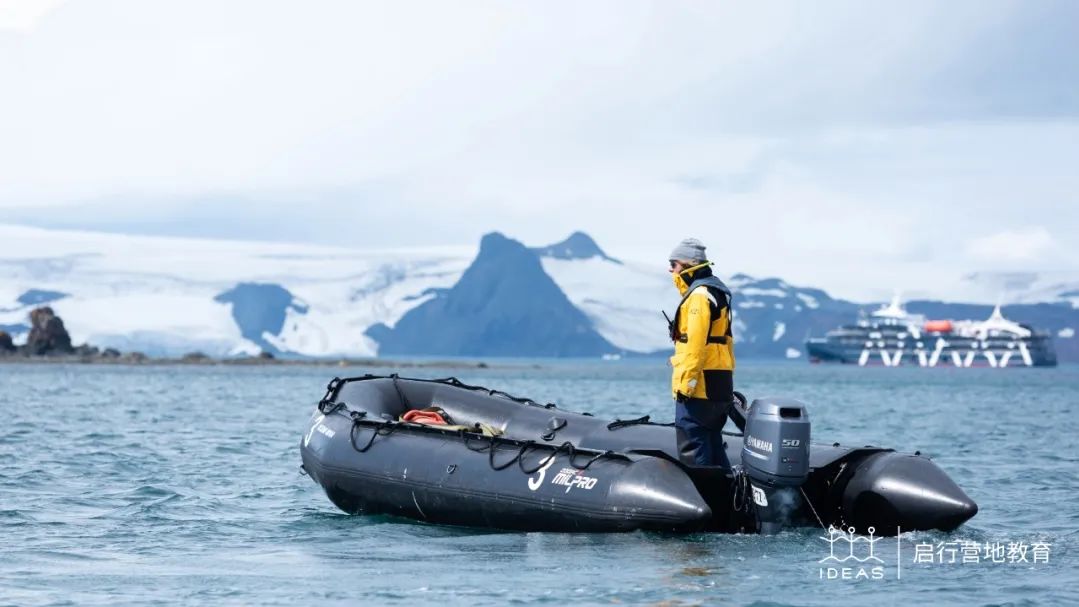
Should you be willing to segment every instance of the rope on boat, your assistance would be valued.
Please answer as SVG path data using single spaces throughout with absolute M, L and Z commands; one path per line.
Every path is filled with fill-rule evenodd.
M 529 450 L 538 448 L 549 449 L 551 445 L 539 444 L 532 440 L 521 441 L 494 436 L 490 436 L 479 449 L 472 446 L 477 437 L 484 436 L 461 428 L 456 432 L 469 450 L 476 452 L 487 452 L 489 466 L 496 471 L 504 470 L 516 463 L 523 473 L 531 475 L 548 465 L 563 451 L 568 455 L 568 463 L 577 470 L 586 470 L 595 462 L 605 457 L 625 457 L 611 450 L 597 451 L 577 448 L 571 441 L 566 441 L 554 448 L 551 453 L 532 469 L 526 466 L 524 457 Z M 343 402 L 332 400 L 340 388 L 345 382 L 387 378 L 367 374 L 361 378 L 341 379 L 336 377 L 329 382 L 326 394 L 318 403 L 318 410 L 325 415 L 339 413 L 349 416 L 352 422 L 349 439 L 352 447 L 359 453 L 367 453 L 379 436 L 389 436 L 404 424 L 395 420 L 373 421 L 366 418 L 368 412 L 352 410 Z M 442 383 L 472 390 L 481 390 L 493 395 L 500 395 L 516 402 L 547 408 L 557 408 L 553 403 L 542 405 L 530 399 L 514 397 L 504 392 L 466 385 L 454 377 L 438 380 L 414 380 Z M 503 463 L 495 463 L 495 452 L 499 444 L 519 445 L 517 452 L 511 459 Z M 362 447 L 357 444 L 358 428 L 370 424 L 374 431 Z M 389 376 L 403 405 L 407 408 L 407 402 L 398 383 L 398 374 Z M 438 428 L 409 424 L 413 429 L 444 434 L 447 432 Z M 594 453 L 584 464 L 578 464 L 578 457 Z
M 524 441 L 515 456 L 503 464 L 496 465 L 494 461 L 494 453 L 497 449 L 498 437 L 489 437 L 489 442 L 479 448 L 474 448 L 470 443 L 469 437 L 465 436 L 464 441 L 467 448 L 475 452 L 488 452 L 490 467 L 497 471 L 504 470 L 516 462 L 524 474 L 531 475 L 548 465 L 557 457 L 559 453 L 565 451 L 568 456 L 569 464 L 577 470 L 586 470 L 594 463 L 603 457 L 615 455 L 611 450 L 600 452 L 578 449 L 571 441 L 566 441 L 554 448 L 552 452 L 537 465 L 530 469 L 525 466 L 524 457 L 528 450 L 536 448 L 550 448 L 549 445 L 539 444 L 532 440 Z M 581 465 L 577 464 L 577 459 L 582 451 L 586 453 L 596 453 L 588 461 Z
M 823 529 L 827 529 L 824 524 L 821 518 L 818 514 L 812 503 L 808 497 L 803 487 L 800 486 L 799 489 L 814 515 L 816 519 Z

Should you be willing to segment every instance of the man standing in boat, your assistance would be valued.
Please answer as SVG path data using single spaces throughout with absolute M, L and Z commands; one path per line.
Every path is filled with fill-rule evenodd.
M 723 446 L 722 431 L 733 402 L 733 372 L 735 364 L 731 326 L 731 293 L 727 286 L 713 274 L 705 253 L 705 247 L 698 239 L 688 238 L 679 243 L 670 254 L 670 272 L 682 298 L 669 327 L 675 351 L 670 361 L 673 368 L 672 392 L 676 402 L 676 427 L 679 453 L 683 462 L 690 465 L 731 467 Z

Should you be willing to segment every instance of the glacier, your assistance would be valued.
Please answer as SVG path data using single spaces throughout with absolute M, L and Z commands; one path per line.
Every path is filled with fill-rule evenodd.
M 475 249 L 470 247 L 387 249 L 354 249 L 310 245 L 138 236 L 0 225 L 0 326 L 22 326 L 34 303 L 19 302 L 29 292 L 54 291 L 66 295 L 48 303 L 64 320 L 74 342 L 139 351 L 154 355 L 175 355 L 197 350 L 215 356 L 259 353 L 267 344 L 279 352 L 310 356 L 376 356 L 377 344 L 363 334 L 366 328 L 378 322 L 391 324 L 428 297 L 431 290 L 451 287 L 467 267 Z M 233 304 L 214 299 L 244 283 L 280 286 L 295 298 L 296 304 L 287 307 L 280 332 L 262 335 L 265 345 L 244 336 L 234 315 Z
M 484 241 L 513 247 L 515 260 L 493 268 L 480 258 L 481 246 L 372 248 L 143 236 L 0 225 L 0 329 L 24 341 L 31 308 L 49 304 L 64 320 L 74 342 L 158 356 L 178 356 L 195 350 L 216 357 L 254 355 L 264 351 L 289 356 L 330 357 L 373 357 L 393 351 L 421 353 L 425 332 L 448 330 L 438 337 L 439 351 L 489 356 L 512 355 L 515 339 L 522 339 L 520 351 L 574 356 L 573 351 L 615 360 L 626 355 L 668 353 L 671 348 L 662 312 L 673 313 L 678 297 L 664 262 L 617 259 L 607 254 L 586 234 L 576 231 L 561 243 L 529 248 L 499 235 Z M 818 335 L 877 307 L 833 298 L 821 289 L 793 286 L 778 278 L 759 278 L 737 273 L 721 276 L 734 292 L 733 326 L 739 357 L 795 358 L 807 337 Z M 1008 306 L 1007 316 L 1057 333 L 1060 360 L 1079 360 L 1079 341 L 1071 338 L 1079 320 L 1077 284 L 1057 279 L 1038 302 Z M 516 316 L 483 313 L 489 278 L 461 282 L 467 271 L 485 266 L 487 277 L 507 276 L 502 302 L 519 296 L 525 304 Z M 989 306 L 914 300 L 907 309 L 938 318 L 977 318 L 988 314 Z M 568 347 L 540 346 L 544 338 L 564 341 Z M 391 349 L 381 347 L 411 332 L 407 350 L 399 339 Z M 569 331 L 558 338 L 541 321 Z M 394 330 L 409 315 L 408 329 Z M 467 304 L 472 311 L 465 314 L 458 304 Z M 583 317 L 589 326 L 576 326 Z

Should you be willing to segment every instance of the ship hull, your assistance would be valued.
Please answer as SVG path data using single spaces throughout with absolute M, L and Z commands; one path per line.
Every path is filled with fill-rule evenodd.
M 931 344 L 927 347 L 912 346 L 894 341 L 863 343 L 859 345 L 839 343 L 836 339 L 810 339 L 806 344 L 807 356 L 811 362 L 850 364 L 861 366 L 890 366 L 951 367 L 965 368 L 974 367 L 1004 368 L 1009 367 L 1052 367 L 1057 365 L 1056 356 L 1047 340 L 1037 339 L 991 342 L 982 342 L 970 339 L 946 341 L 945 345 Z

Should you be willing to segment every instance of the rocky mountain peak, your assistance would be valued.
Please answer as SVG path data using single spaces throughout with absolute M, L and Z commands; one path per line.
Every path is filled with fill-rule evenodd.
M 623 262 L 609 256 L 602 250 L 591 236 L 581 231 L 575 231 L 563 241 L 543 247 L 531 248 L 533 252 L 540 257 L 548 257 L 558 259 L 588 259 L 596 257 L 619 264 Z
M 597 333 L 586 316 L 572 304 L 551 277 L 546 274 L 536 254 L 519 242 L 494 231 L 484 236 L 478 254 L 453 287 L 407 312 L 392 329 L 384 325 L 375 325 L 366 334 L 380 343 L 379 353 L 384 355 L 419 354 L 466 356 L 486 355 L 519 356 L 596 356 L 617 350 Z

